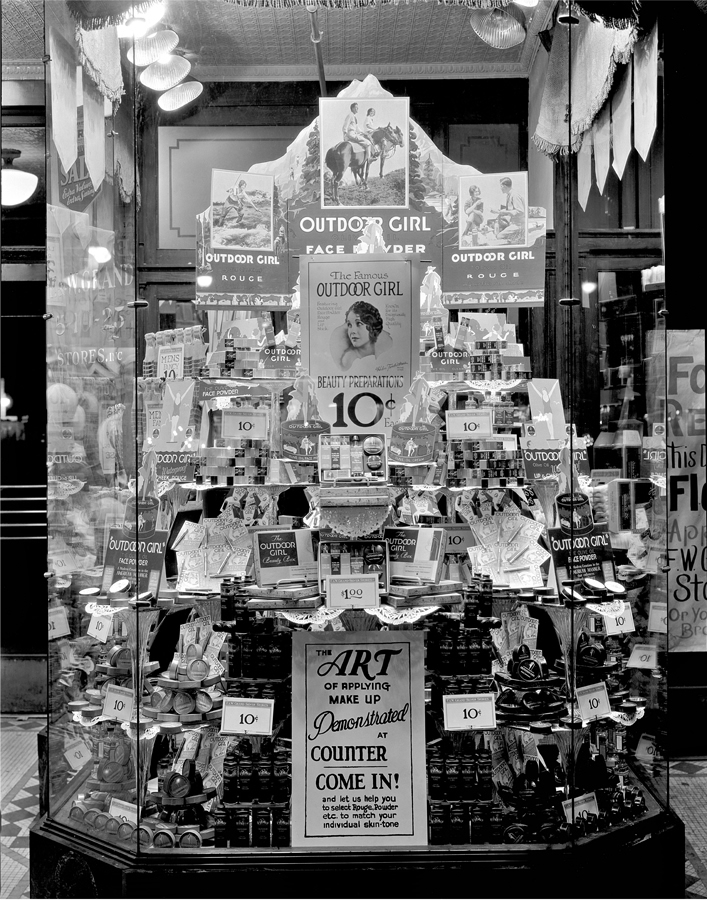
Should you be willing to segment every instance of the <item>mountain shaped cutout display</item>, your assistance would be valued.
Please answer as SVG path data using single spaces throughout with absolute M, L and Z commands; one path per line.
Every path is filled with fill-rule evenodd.
M 480 174 L 476 168 L 449 160 L 407 112 L 407 98 L 396 98 L 370 73 L 363 81 L 353 80 L 337 97 L 320 101 L 320 115 L 302 130 L 279 159 L 253 165 L 247 172 L 233 171 L 230 192 L 211 197 L 212 206 L 197 217 L 197 305 L 205 309 L 289 308 L 299 272 L 299 256 L 317 254 L 334 255 L 359 251 L 364 230 L 373 218 L 380 227 L 386 253 L 418 255 L 427 266 L 434 266 L 441 277 L 444 304 L 451 307 L 543 305 L 545 238 L 545 209 L 527 205 L 527 173 Z M 269 247 L 247 240 L 248 221 L 255 219 L 250 194 L 260 198 L 267 182 L 272 195 L 272 221 L 261 230 L 271 236 Z M 363 165 L 363 142 L 345 141 L 349 112 L 356 118 L 354 127 L 361 131 L 377 128 L 381 143 L 372 145 L 367 173 Z M 468 198 L 481 192 L 481 214 L 478 201 L 473 212 Z M 505 177 L 514 183 L 506 194 L 499 181 Z M 212 227 L 219 238 L 212 246 Z

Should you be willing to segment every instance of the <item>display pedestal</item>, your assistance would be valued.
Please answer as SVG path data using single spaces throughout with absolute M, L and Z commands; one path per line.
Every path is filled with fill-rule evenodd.
M 602 834 L 578 840 L 574 845 L 518 845 L 432 846 L 411 850 L 372 848 L 309 850 L 263 848 L 147 851 L 138 856 L 78 835 L 56 823 L 40 819 L 30 832 L 31 892 L 32 897 L 61 897 L 192 898 L 215 896 L 307 897 L 314 898 L 384 896 L 399 897 L 472 896 L 581 898 L 603 896 L 647 898 L 681 897 L 684 890 L 684 826 L 673 813 L 661 811 Z

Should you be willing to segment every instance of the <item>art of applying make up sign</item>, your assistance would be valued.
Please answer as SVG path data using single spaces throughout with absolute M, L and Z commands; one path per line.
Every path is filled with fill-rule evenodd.
M 293 637 L 293 758 L 292 847 L 385 845 L 392 846 L 418 846 L 427 844 L 425 754 L 423 635 L 415 631 L 394 632 L 294 633 Z

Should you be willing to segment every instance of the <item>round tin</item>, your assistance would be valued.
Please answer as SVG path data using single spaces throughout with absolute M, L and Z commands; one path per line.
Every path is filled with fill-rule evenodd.
M 207 661 L 201 658 L 194 658 L 187 665 L 187 677 L 192 681 L 196 681 L 201 682 L 202 679 L 208 676 L 209 670 L 209 665 Z
M 171 831 L 159 827 L 154 833 L 153 844 L 157 848 L 170 848 L 175 846 L 175 838 Z
M 123 594 L 128 594 L 131 585 L 129 579 L 119 579 L 110 586 L 107 593 L 114 595 Z
M 191 828 L 180 835 L 179 842 L 179 846 L 183 848 L 199 848 L 202 844 L 202 839 L 199 830 L 195 828 Z
M 161 712 L 168 712 L 172 707 L 172 702 L 173 694 L 170 689 L 158 688 L 152 692 L 150 699 L 150 704 L 153 709 L 156 709 Z
M 618 582 L 613 581 L 609 581 L 605 582 L 605 588 L 611 593 L 617 595 L 622 595 L 626 593 L 626 588 Z
M 134 828 L 132 824 L 128 822 L 121 822 L 117 830 L 117 837 L 121 840 L 129 840 L 134 832 Z
M 195 699 L 190 695 L 181 691 L 176 691 L 173 696 L 172 701 L 173 707 L 178 716 L 187 715 L 193 712 L 195 708 Z

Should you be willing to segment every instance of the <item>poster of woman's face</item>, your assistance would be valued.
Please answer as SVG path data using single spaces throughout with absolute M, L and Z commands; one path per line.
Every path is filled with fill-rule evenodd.
M 459 249 L 493 247 L 526 247 L 528 238 L 528 203 L 527 172 L 489 174 L 459 177 Z
M 272 176 L 225 170 L 213 169 L 211 184 L 211 248 L 231 250 L 272 250 L 274 238 L 273 231 L 273 205 L 274 183 Z
M 366 208 L 391 209 L 408 207 L 409 172 L 408 134 L 409 130 L 409 98 L 384 99 L 378 98 L 321 98 L 320 103 L 320 142 L 322 207 L 331 208 Z

